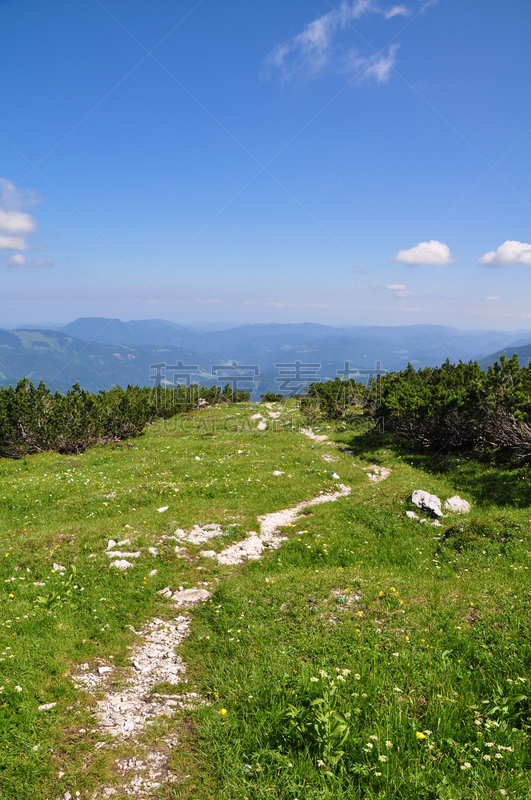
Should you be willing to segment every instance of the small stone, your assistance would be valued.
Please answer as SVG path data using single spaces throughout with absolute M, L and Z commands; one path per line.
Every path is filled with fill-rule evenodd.
M 444 504 L 444 508 L 452 512 L 465 513 L 469 513 L 471 509 L 470 505 L 467 501 L 456 495 L 452 497 L 447 499 Z
M 211 595 L 211 593 L 203 589 L 193 588 L 182 590 L 182 591 L 175 592 L 172 597 L 173 601 L 178 605 L 196 605 L 207 600 Z
M 111 551 L 106 551 L 107 555 L 112 558 L 118 557 L 139 558 L 141 555 L 141 551 L 133 552 Z
M 53 563 L 53 570 L 57 572 L 65 572 L 66 570 L 67 569 L 63 566 L 55 563 Z
M 102 666 L 98 667 L 97 671 L 99 675 L 104 675 L 112 671 L 112 667 L 106 666 Z
M 171 597 L 173 593 L 170 587 L 166 587 L 161 590 L 158 591 L 158 595 L 159 594 L 165 597 Z
M 408 518 L 418 520 L 419 518 L 416 512 L 407 510 L 405 513 Z
M 38 711 L 45 711 L 50 709 L 56 706 L 56 702 L 53 702 L 49 703 L 38 706 Z
M 148 575 L 148 577 L 153 577 L 157 575 L 158 574 L 158 570 L 157 569 L 152 569 Z
M 123 571 L 134 565 L 132 563 L 127 561 L 128 560 L 117 560 L 112 562 L 111 561 L 110 567 L 113 567 L 122 571 Z
M 441 501 L 438 497 L 422 490 L 415 490 L 409 498 L 411 502 L 432 517 L 438 517 L 442 516 Z
M 111 539 L 111 540 L 108 541 L 108 544 L 106 550 L 110 550 L 115 547 L 117 546 L 117 542 Z
M 155 547 L 150 547 L 149 546 L 148 551 L 152 556 L 157 557 L 158 555 L 158 549 Z
M 280 476 L 284 474 L 284 471 L 274 470 L 272 474 L 274 475 L 272 476 Z
M 217 554 L 216 551 L 212 550 L 203 550 L 205 551 L 200 551 L 200 555 L 203 557 L 208 558 L 216 558 Z
M 158 512 L 161 513 L 166 512 L 164 511 L 168 510 L 169 506 L 165 506 L 157 509 Z

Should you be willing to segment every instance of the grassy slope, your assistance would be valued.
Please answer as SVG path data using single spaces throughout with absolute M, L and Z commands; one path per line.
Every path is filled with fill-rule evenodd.
M 68 678 L 80 663 L 112 658 L 117 666 L 128 664 L 128 649 L 136 639 L 128 626 L 138 627 L 155 615 L 169 619 L 175 612 L 156 590 L 220 580 L 212 602 L 195 611 L 192 631 L 183 648 L 190 684 L 211 702 L 191 714 L 187 725 L 172 721 L 184 743 L 175 753 L 174 768 L 187 779 L 161 791 L 160 797 L 213 798 L 438 798 L 445 800 L 517 793 L 517 798 L 531 795 L 529 769 L 529 523 L 527 470 L 509 473 L 472 464 L 406 455 L 379 436 L 372 441 L 344 434 L 333 437 L 358 450 L 352 456 L 312 442 L 290 427 L 256 433 L 250 420 L 257 407 L 236 407 L 230 420 L 222 407 L 185 420 L 152 426 L 144 437 L 113 447 L 97 448 L 77 457 L 42 455 L 16 462 L 0 461 L 0 504 L 2 617 L 0 628 L 0 797 L 45 800 L 67 790 L 85 795 L 112 777 L 112 754 L 94 744 L 105 738 L 95 729 L 89 701 Z M 178 560 L 170 543 L 160 546 L 158 557 L 144 555 L 131 571 L 115 574 L 103 552 L 108 539 L 132 538 L 134 548 L 155 544 L 162 534 L 200 522 L 233 524 L 231 541 L 257 526 L 256 515 L 284 508 L 334 486 L 331 467 L 354 489 L 350 498 L 312 508 L 292 529 L 282 549 L 242 568 L 217 567 L 210 559 Z M 407 497 L 417 487 L 445 497 L 458 493 L 470 500 L 474 509 L 462 530 L 440 539 L 445 530 L 406 519 Z M 375 461 L 394 470 L 384 483 L 370 486 L 361 467 Z M 52 571 L 54 561 L 77 570 L 68 588 L 66 576 Z M 37 712 L 39 703 L 57 702 L 50 712 Z M 329 465 L 321 455 L 332 452 L 337 460 Z M 212 540 L 208 547 L 221 549 L 227 542 Z M 145 735 L 148 747 L 160 728 Z

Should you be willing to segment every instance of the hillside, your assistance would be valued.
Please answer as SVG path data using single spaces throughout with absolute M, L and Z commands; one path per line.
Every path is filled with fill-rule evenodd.
M 151 425 L 144 436 L 70 457 L 47 453 L 16 461 L 0 460 L 2 486 L 0 588 L 1 789 L 4 800 L 49 800 L 53 798 L 156 797 L 188 800 L 401 798 L 405 800 L 531 796 L 528 667 L 531 651 L 531 617 L 529 613 L 529 468 L 511 469 L 475 462 L 460 454 L 453 457 L 413 452 L 384 434 L 337 433 L 327 422 L 306 430 L 293 401 L 282 404 L 217 407 Z M 469 515 L 448 510 L 437 521 L 407 499 L 418 488 L 445 500 L 458 494 L 472 505 Z
M 109 345 L 82 341 L 59 331 L 24 330 L 10 331 L 0 331 L 0 386 L 14 385 L 25 376 L 37 385 L 42 379 L 50 389 L 64 392 L 76 382 L 89 391 L 109 390 L 117 384 L 125 388 L 128 384 L 143 386 L 153 385 L 150 379 L 150 364 L 165 362 L 171 364 L 181 360 L 186 364 L 199 365 L 198 381 L 211 382 L 210 366 L 213 356 L 201 356 L 183 347 L 171 346 L 132 346 L 120 344 Z
M 529 366 L 531 359 L 531 344 L 527 344 L 522 346 L 509 346 L 502 350 L 496 352 L 491 355 L 481 359 L 478 362 L 481 367 L 485 368 L 500 361 L 500 356 L 503 355 L 507 358 L 509 358 L 516 353 L 520 366 Z

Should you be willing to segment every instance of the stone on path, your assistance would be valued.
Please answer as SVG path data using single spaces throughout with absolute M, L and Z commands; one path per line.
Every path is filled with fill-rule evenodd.
M 205 589 L 191 588 L 189 589 L 173 592 L 172 599 L 178 606 L 196 605 L 207 600 L 212 594 Z
M 179 529 L 174 532 L 175 540 L 183 542 L 188 542 L 192 544 L 202 544 L 210 539 L 224 534 L 224 532 L 220 525 L 215 523 L 203 526 L 198 524 L 194 525 L 189 531 L 186 531 Z
M 372 483 L 377 483 L 382 481 L 389 477 L 392 471 L 388 468 L 382 467 L 376 465 L 372 465 L 369 469 L 373 472 L 367 472 L 367 476 L 368 480 Z

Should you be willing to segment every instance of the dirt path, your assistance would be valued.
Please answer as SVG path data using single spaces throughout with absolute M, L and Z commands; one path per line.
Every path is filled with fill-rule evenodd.
M 97 697 L 95 714 L 97 724 L 103 735 L 109 734 L 113 740 L 102 739 L 96 746 L 112 749 L 129 742 L 127 757 L 117 755 L 115 766 L 119 780 L 112 786 L 102 787 L 93 793 L 91 800 L 115 797 L 151 797 L 162 785 L 176 782 L 180 778 L 167 766 L 172 750 L 179 744 L 174 732 L 158 739 L 156 748 L 140 743 L 141 734 L 160 716 L 169 717 L 204 700 L 196 694 L 184 691 L 172 694 L 152 693 L 157 684 L 186 685 L 186 665 L 176 651 L 188 634 L 191 618 L 188 613 L 178 615 L 171 622 L 156 618 L 137 632 L 142 641 L 131 651 L 131 666 L 117 676 L 113 663 L 101 664 L 91 670 L 83 664 L 74 679 L 78 686 Z M 245 539 L 229 546 L 218 554 L 206 551 L 203 557 L 216 557 L 219 563 L 236 565 L 260 558 L 267 549 L 278 549 L 286 538 L 279 529 L 294 523 L 305 509 L 319 504 L 336 501 L 351 494 L 351 487 L 341 484 L 335 493 L 322 493 L 293 507 L 269 513 L 258 518 L 260 533 L 251 531 Z M 197 588 L 174 592 L 168 587 L 160 592 L 179 607 L 190 607 L 209 598 L 210 592 Z M 200 542 L 224 533 L 220 525 L 211 525 L 206 532 L 196 526 L 188 532 L 178 531 L 180 541 Z M 70 800 L 73 796 L 68 790 L 62 800 Z M 115 679 L 124 684 L 122 689 L 116 688 Z

